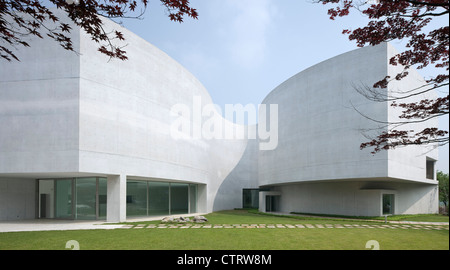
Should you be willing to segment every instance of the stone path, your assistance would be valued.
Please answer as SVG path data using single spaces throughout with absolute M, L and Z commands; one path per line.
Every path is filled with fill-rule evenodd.
M 372 224 L 368 225 L 352 224 L 148 224 L 140 224 L 136 225 L 123 225 L 119 228 L 126 229 L 224 229 L 257 229 L 261 228 L 266 229 L 326 229 L 330 228 L 349 229 L 355 228 L 364 229 L 371 229 L 375 228 L 382 229 L 398 229 L 439 230 L 449 230 L 449 226 L 447 225 L 414 224 Z

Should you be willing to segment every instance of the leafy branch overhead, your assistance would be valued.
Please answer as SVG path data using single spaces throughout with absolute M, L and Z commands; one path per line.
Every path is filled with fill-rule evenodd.
M 419 145 L 426 144 L 443 145 L 449 142 L 448 131 L 439 129 L 435 127 L 428 127 L 422 130 L 397 130 L 397 128 L 405 124 L 421 123 L 434 118 L 449 114 L 449 98 L 448 94 L 449 78 L 449 31 L 448 18 L 450 5 L 448 0 L 371 0 L 367 1 L 349 0 L 319 0 L 318 2 L 324 4 L 332 4 L 336 5 L 327 12 L 332 20 L 349 15 L 353 9 L 367 16 L 369 21 L 366 26 L 352 30 L 346 29 L 342 33 L 348 35 L 350 40 L 355 40 L 358 46 L 374 45 L 395 40 L 407 40 L 406 50 L 396 55 L 390 59 L 390 65 L 404 67 L 402 71 L 394 76 L 382 78 L 366 91 L 361 91 L 369 100 L 382 102 L 391 101 L 391 106 L 403 109 L 399 122 L 386 124 L 393 124 L 394 128 L 384 131 L 377 137 L 368 142 L 361 144 L 361 148 L 373 147 L 373 153 L 402 146 L 414 144 Z M 385 89 L 392 81 L 399 81 L 408 76 L 410 68 L 423 69 L 428 67 L 437 70 L 437 75 L 426 78 L 424 85 L 416 89 L 411 89 L 402 96 L 394 97 L 380 94 L 376 89 Z M 434 99 L 428 99 L 415 102 L 398 101 L 417 96 L 438 88 L 441 92 L 447 90 L 447 96 Z M 446 18 L 446 22 L 431 30 L 427 30 L 432 26 L 431 22 L 438 17 Z
M 108 32 L 103 28 L 102 18 L 116 19 L 121 18 L 138 18 L 142 17 L 148 5 L 148 0 L 48 0 L 54 7 L 47 6 L 42 0 L 0 0 L 0 57 L 9 61 L 19 59 L 11 49 L 19 46 L 30 47 L 25 37 L 32 36 L 43 38 L 45 35 L 57 41 L 65 50 L 74 51 L 73 45 L 69 34 L 72 29 L 69 24 L 63 22 L 52 12 L 52 8 L 64 10 L 73 23 L 90 35 L 92 40 L 99 44 L 98 50 L 109 57 L 124 60 L 128 59 L 123 48 L 115 45 L 113 39 L 124 40 L 124 36 L 121 32 L 116 30 Z M 162 5 L 167 9 L 169 19 L 181 23 L 186 15 L 197 20 L 198 14 L 196 9 L 189 7 L 189 0 L 160 0 Z

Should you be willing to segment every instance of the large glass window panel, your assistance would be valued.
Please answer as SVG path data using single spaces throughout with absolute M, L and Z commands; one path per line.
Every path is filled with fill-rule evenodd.
M 106 218 L 107 204 L 107 179 L 105 178 L 99 178 L 98 181 L 98 215 L 99 219 L 104 219 Z
M 197 185 L 193 184 L 190 184 L 189 187 L 189 212 L 192 213 L 196 213 L 197 211 Z
M 152 216 L 169 215 L 169 183 L 159 182 L 148 182 L 148 195 L 149 199 L 148 208 L 148 215 Z
M 187 184 L 171 183 L 170 188 L 170 196 L 171 214 L 187 214 L 189 211 L 189 185 Z
M 259 190 L 257 189 L 243 189 L 243 208 L 252 208 L 256 209 L 259 208 Z
M 147 216 L 147 182 L 143 181 L 127 181 L 127 196 L 126 200 L 127 204 L 127 216 Z
M 72 202 L 73 204 L 72 198 L 73 200 L 72 191 L 72 179 L 67 179 L 63 180 L 55 180 L 55 218 L 73 218 L 73 209 Z
M 76 219 L 87 220 L 91 220 L 96 219 L 96 191 L 97 187 L 96 178 L 77 178 L 76 181 Z

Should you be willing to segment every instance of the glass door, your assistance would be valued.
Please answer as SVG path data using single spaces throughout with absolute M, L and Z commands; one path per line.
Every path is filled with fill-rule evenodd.
M 266 198 L 266 212 L 274 212 L 278 211 L 278 204 L 279 196 L 273 195 L 267 195 Z
M 394 205 L 395 195 L 393 194 L 383 194 L 383 210 L 382 208 L 383 215 L 390 215 L 394 214 Z
M 73 219 L 73 196 L 72 192 L 73 190 L 73 179 L 65 179 L 61 180 L 59 179 L 55 181 L 55 218 L 69 219 Z

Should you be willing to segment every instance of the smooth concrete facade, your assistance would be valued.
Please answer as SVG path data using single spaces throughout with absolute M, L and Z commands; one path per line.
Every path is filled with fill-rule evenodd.
M 126 198 L 124 179 L 132 179 L 199 184 L 198 213 L 240 207 L 241 195 L 235 191 L 253 182 L 253 186 L 257 186 L 256 179 L 250 179 L 248 174 L 229 177 L 249 147 L 246 139 L 236 140 L 174 139 L 171 133 L 171 124 L 179 117 L 170 111 L 177 104 L 188 105 L 194 112 L 194 96 L 203 103 L 199 105 L 213 104 L 208 92 L 194 76 L 163 52 L 127 30 L 107 20 L 106 29 L 119 28 L 127 37 L 128 61 L 111 60 L 99 53 L 87 35 L 75 27 L 71 34 L 74 47 L 78 54 L 61 49 L 56 43 L 47 39 L 33 39 L 31 48 L 17 51 L 20 62 L 2 62 L 0 76 L 0 122 L 3 127 L 0 132 L 0 181 L 5 187 L 8 177 L 25 181 L 34 187 L 36 179 L 94 176 L 108 177 L 108 221 L 124 221 L 126 215 L 124 209 Z M 213 117 L 224 125 L 241 131 L 246 127 L 227 122 L 216 111 Z M 1 219 L 20 218 L 30 218 L 30 215 L 10 215 Z M 0 213 L 11 212 L 10 207 L 3 203 L 0 207 Z M 192 126 L 200 124 L 189 120 Z M 10 193 L 10 187 L 1 192 Z
M 392 119 L 399 113 L 393 111 L 387 103 L 372 103 L 354 91 L 353 85 L 364 83 L 370 85 L 381 78 L 396 71 L 388 65 L 389 56 L 395 52 L 389 44 L 359 49 L 336 57 L 305 70 L 286 81 L 269 94 L 262 104 L 278 104 L 278 146 L 272 150 L 260 150 L 258 139 L 209 139 L 200 137 L 191 139 L 174 139 L 172 125 L 180 115 L 173 115 L 172 108 L 178 104 L 187 105 L 194 115 L 198 108 L 214 104 L 208 92 L 192 74 L 163 52 L 134 34 L 110 21 L 106 21 L 105 29 L 120 29 L 126 37 L 127 61 L 110 60 L 98 52 L 88 35 L 74 27 L 71 35 L 77 54 L 63 50 L 54 42 L 47 39 L 33 39 L 31 48 L 20 49 L 17 54 L 21 62 L 0 62 L 0 212 L 0 220 L 36 218 L 39 206 L 36 179 L 54 179 L 72 177 L 105 177 L 107 181 L 107 221 L 124 221 L 127 217 L 126 180 L 139 180 L 194 184 L 198 186 L 197 211 L 202 213 L 242 207 L 242 189 L 247 188 L 260 189 L 260 211 L 268 211 L 264 203 L 268 197 L 276 197 L 276 209 L 270 210 L 353 215 L 380 215 L 383 193 L 395 194 L 395 213 L 436 213 L 438 208 L 437 181 L 426 179 L 426 159 L 437 160 L 437 151 L 419 147 L 410 147 L 372 155 L 369 150 L 360 150 L 359 145 L 366 140 L 359 130 L 373 127 L 374 123 L 356 112 L 352 106 L 376 119 Z M 211 120 L 243 133 L 248 127 L 228 122 L 216 111 L 199 122 L 193 117 L 187 120 L 194 134 L 195 127 Z M 394 86 L 403 90 L 420 83 L 422 79 L 414 72 L 406 81 Z
M 372 149 L 360 149 L 360 144 L 369 140 L 365 136 L 387 130 L 383 125 L 368 119 L 369 118 L 384 122 L 397 120 L 402 110 L 395 110 L 389 102 L 372 102 L 355 90 L 359 87 L 372 86 L 376 81 L 387 76 L 393 77 L 401 71 L 401 67 L 392 67 L 387 61 L 398 52 L 390 45 L 386 43 L 375 47 L 366 47 L 343 54 L 318 64 L 294 76 L 283 83 L 269 94 L 263 104 L 279 104 L 279 145 L 274 151 L 259 151 L 259 166 L 258 175 L 259 185 L 278 192 L 276 210 L 284 212 L 292 212 L 349 215 L 354 216 L 382 216 L 382 194 L 395 195 L 394 214 L 425 213 L 438 213 L 438 192 L 434 174 L 433 179 L 426 179 L 426 160 L 437 160 L 437 149 L 424 146 L 412 146 L 371 154 Z M 413 69 L 408 77 L 399 82 L 392 82 L 386 90 L 392 96 L 400 96 L 403 92 L 420 87 L 425 80 Z M 415 130 L 421 130 L 427 125 L 437 125 L 437 120 L 414 126 Z M 260 196 L 260 210 L 265 211 L 265 198 Z M 410 125 L 402 125 L 399 129 L 409 129 Z M 417 100 L 424 98 L 422 94 Z M 435 93 L 428 93 L 429 97 Z

